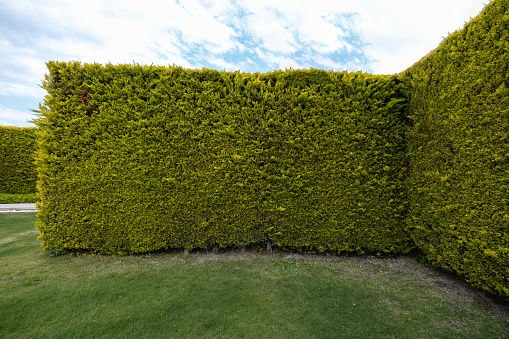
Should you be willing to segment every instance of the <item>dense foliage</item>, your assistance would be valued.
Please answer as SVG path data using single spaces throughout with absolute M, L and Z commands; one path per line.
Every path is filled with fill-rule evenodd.
M 0 126 L 0 193 L 19 194 L 34 193 L 36 190 L 36 172 L 34 160 L 36 147 L 35 128 L 24 128 Z
M 405 101 L 397 77 L 328 72 L 316 70 L 248 74 L 130 65 L 107 65 L 49 62 L 49 74 L 44 84 L 48 94 L 39 122 L 41 143 L 38 161 L 41 200 L 38 225 L 45 249 L 86 250 L 108 253 L 130 253 L 172 248 L 198 248 L 240 246 L 269 240 L 280 246 L 318 251 L 331 250 L 341 251 L 406 252 L 412 248 L 410 237 L 403 231 L 407 196 L 403 184 L 406 163 L 403 116 Z
M 470 283 L 494 293 L 509 296 L 509 69 L 509 0 L 492 1 L 479 16 L 466 25 L 463 29 L 452 34 L 432 53 L 407 70 L 403 75 L 411 88 L 409 110 L 412 123 L 408 135 L 408 144 L 412 170 L 409 184 L 410 212 L 409 226 L 416 245 L 426 253 L 427 257 L 441 267 L 455 272 L 465 277 Z

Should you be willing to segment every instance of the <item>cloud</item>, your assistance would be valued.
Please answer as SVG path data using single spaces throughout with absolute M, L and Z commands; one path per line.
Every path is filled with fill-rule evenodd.
M 256 13 L 251 13 L 246 16 L 246 29 L 255 40 L 260 42 L 260 47 L 272 52 L 279 52 L 285 54 L 294 52 L 299 48 L 291 29 L 291 22 L 280 12 L 265 8 Z
M 231 71 L 237 71 L 238 69 L 238 64 L 235 64 L 227 61 L 221 58 L 216 57 L 212 57 L 210 58 L 209 59 L 209 63 L 218 67 L 222 70 Z
M 25 127 L 34 126 L 28 121 L 34 119 L 38 116 L 28 113 L 8 108 L 0 104 L 0 125 L 7 126 L 14 126 Z
M 335 61 L 330 58 L 329 58 L 321 56 L 314 58 L 314 61 L 325 68 L 327 70 L 343 70 L 348 68 L 345 64 L 341 62 Z
M 0 68 L 0 95 L 18 95 L 41 96 L 44 92 L 37 85 L 41 83 L 42 77 L 46 68 L 44 62 L 40 60 L 37 54 L 32 50 L 28 48 L 15 46 L 11 41 L 4 39 L 0 36 L 0 53 L 1 57 Z
M 324 1 L 318 0 L 310 2 L 296 1 L 242 1 L 241 4 L 247 14 L 246 19 L 246 30 L 256 39 L 260 41 L 259 47 L 275 53 L 281 53 L 287 55 L 309 48 L 319 53 L 325 54 L 344 49 L 353 50 L 346 40 L 349 30 L 353 26 L 346 20 L 341 20 L 342 16 L 349 15 L 350 6 L 337 7 L 337 1 Z
M 357 27 L 367 44 L 364 50 L 367 56 L 373 60 L 373 72 L 379 74 L 391 74 L 403 71 L 438 46 L 442 39 L 454 31 L 461 28 L 468 19 L 466 13 L 479 12 L 483 7 L 483 0 L 446 1 L 440 0 L 431 0 L 424 2 L 415 2 L 404 0 L 395 0 L 389 1 L 365 0 L 357 2 L 357 10 L 360 14 L 357 19 Z
M 313 16 L 307 18 L 300 23 L 299 32 L 299 39 L 303 44 L 312 46 L 313 49 L 320 53 L 331 53 L 340 49 L 346 49 L 346 42 L 343 40 L 346 34 L 343 29 L 326 20 L 324 17 Z
M 187 44 L 202 44 L 206 50 L 215 53 L 223 53 L 235 48 L 235 44 L 232 38 L 237 34 L 233 29 L 217 18 L 213 13 L 217 14 L 217 8 L 213 11 L 203 4 L 196 0 L 190 0 L 177 3 L 169 14 L 169 20 L 166 22 L 169 26 L 171 32 L 177 32 L 181 34 L 181 40 Z M 153 12 L 147 12 L 149 16 Z

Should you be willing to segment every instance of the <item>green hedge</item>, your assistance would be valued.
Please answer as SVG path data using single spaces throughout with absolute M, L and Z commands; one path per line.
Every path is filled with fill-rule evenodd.
M 283 81 L 292 83 L 289 96 L 279 96 L 264 122 L 267 126 L 264 134 L 266 155 L 265 174 L 270 181 L 263 194 L 272 216 L 271 238 L 278 246 L 319 250 L 390 252 L 395 253 L 407 252 L 413 246 L 403 230 L 406 211 L 406 193 L 403 183 L 405 176 L 406 154 L 404 135 L 404 110 L 406 102 L 401 91 L 401 85 L 395 77 L 372 76 L 359 73 L 328 73 L 315 71 L 283 74 Z
M 36 180 L 37 174 L 34 161 L 36 147 L 35 128 L 24 128 L 0 126 L 0 193 L 15 194 L 35 193 L 36 189 Z
M 106 65 L 50 62 L 44 86 L 48 92 L 39 122 L 41 146 L 38 157 L 40 204 L 38 225 L 45 250 L 77 251 L 82 250 L 109 253 L 136 253 L 171 248 L 199 248 L 241 246 L 270 240 L 282 247 L 300 248 L 317 251 L 329 250 L 362 252 L 405 253 L 413 248 L 409 235 L 404 232 L 406 193 L 403 183 L 406 167 L 404 116 L 405 104 L 400 81 L 394 76 L 375 76 L 359 73 L 335 73 L 316 70 L 248 74 L 130 65 Z
M 0 204 L 9 204 L 30 203 L 34 203 L 38 201 L 37 195 L 36 193 L 16 194 L 0 193 Z
M 410 212 L 409 227 L 417 246 L 424 251 L 428 258 L 439 266 L 455 272 L 464 277 L 473 285 L 500 295 L 509 296 L 509 64 L 509 1 L 497 0 L 489 4 L 480 15 L 469 23 L 463 29 L 452 34 L 432 53 L 417 63 L 403 74 L 411 89 L 409 106 L 410 124 L 408 136 L 411 167 L 411 176 L 409 184 Z

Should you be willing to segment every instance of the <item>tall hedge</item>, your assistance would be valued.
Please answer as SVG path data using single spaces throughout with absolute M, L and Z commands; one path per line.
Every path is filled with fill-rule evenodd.
M 407 198 L 404 185 L 406 158 L 404 119 L 404 111 L 406 100 L 403 96 L 401 85 L 395 77 L 372 76 L 359 73 L 328 73 L 315 71 L 282 74 L 284 82 L 289 82 L 293 85 L 287 90 L 288 94 L 277 96 L 273 110 L 269 110 L 265 119 L 264 148 L 266 153 L 265 174 L 269 182 L 262 194 L 272 216 L 271 239 L 280 246 L 299 247 L 320 251 L 329 250 L 388 252 L 397 253 L 406 252 L 413 247 L 404 230 Z
M 45 250 L 78 251 L 82 250 L 107 253 L 136 253 L 171 248 L 197 248 L 241 246 L 269 240 L 283 247 L 322 251 L 326 250 L 392 253 L 406 253 L 414 247 L 404 227 L 407 197 L 403 183 L 406 167 L 404 115 L 406 101 L 402 93 L 402 84 L 396 77 L 327 72 L 316 70 L 249 74 L 131 65 L 107 65 L 48 62 L 49 73 L 43 85 L 48 93 L 38 122 L 40 143 L 38 158 L 40 203 L 38 225 Z
M 36 149 L 35 128 L 24 128 L 0 126 L 0 193 L 17 194 L 36 193 L 36 184 L 35 153 Z
M 509 91 L 509 0 L 498 0 L 489 4 L 480 15 L 466 25 L 463 29 L 452 34 L 433 52 L 402 74 L 410 89 L 408 146 L 411 166 L 411 175 L 409 185 L 410 211 L 409 227 L 416 245 L 423 250 L 429 259 L 441 267 L 455 272 L 464 277 L 473 285 L 497 294 L 509 296 Z

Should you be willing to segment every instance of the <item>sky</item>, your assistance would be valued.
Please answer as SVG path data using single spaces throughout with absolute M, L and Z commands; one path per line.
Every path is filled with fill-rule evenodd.
M 192 0 L 0 0 L 0 125 L 21 127 L 34 126 L 30 121 L 35 118 L 31 110 L 37 109 L 46 94 L 41 85 L 47 70 L 45 63 L 49 61 L 79 61 L 83 63 L 160 65 L 165 66 L 173 65 L 191 69 L 211 68 L 219 70 L 263 73 L 277 70 L 314 68 L 329 71 L 361 71 L 376 74 L 394 74 L 405 70 L 439 45 L 442 40 L 478 14 L 490 0 Z

